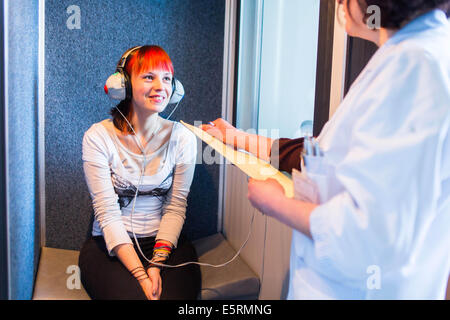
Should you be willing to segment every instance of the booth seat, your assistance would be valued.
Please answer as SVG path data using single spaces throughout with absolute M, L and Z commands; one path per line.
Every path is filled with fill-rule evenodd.
M 33 300 L 90 300 L 79 279 L 78 261 L 79 251 L 42 247 L 33 296 Z M 202 278 L 202 289 L 199 295 L 199 300 L 225 300 L 248 299 L 258 299 L 260 287 L 260 282 L 258 277 L 239 256 L 235 260 L 224 267 L 219 268 L 200 266 Z M 236 253 L 221 233 L 193 241 L 199 257 L 199 261 L 212 264 L 220 264 L 232 258 Z

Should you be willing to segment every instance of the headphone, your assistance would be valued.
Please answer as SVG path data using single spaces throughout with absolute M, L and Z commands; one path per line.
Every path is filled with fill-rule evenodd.
M 125 100 L 131 99 L 132 94 L 131 81 L 130 77 L 126 71 L 125 66 L 128 60 L 128 57 L 134 52 L 143 47 L 141 46 L 137 46 L 129 49 L 122 55 L 117 65 L 115 73 L 108 77 L 105 84 L 104 89 L 105 93 L 112 99 L 117 100 Z M 180 81 L 173 77 L 172 82 L 172 94 L 168 104 L 175 104 L 180 102 L 183 98 L 185 94 L 184 88 Z

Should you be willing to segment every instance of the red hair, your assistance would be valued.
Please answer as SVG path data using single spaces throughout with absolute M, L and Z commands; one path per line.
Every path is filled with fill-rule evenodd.
M 133 52 L 129 58 L 125 67 L 126 72 L 131 76 L 133 74 L 137 72 L 138 73 L 149 70 L 162 70 L 173 74 L 174 70 L 172 62 L 168 55 L 161 47 L 152 45 L 146 45 Z
M 131 74 L 144 72 L 152 70 L 162 70 L 166 72 L 170 72 L 173 76 L 174 72 L 173 63 L 168 55 L 161 47 L 153 45 L 145 45 L 136 50 L 129 56 L 125 65 L 125 70 L 129 76 L 131 82 Z M 128 124 L 123 117 L 114 106 L 110 112 L 113 118 L 114 126 L 122 132 L 129 134 L 133 134 L 132 130 L 128 127 Z M 131 123 L 131 100 L 123 100 L 116 106 Z

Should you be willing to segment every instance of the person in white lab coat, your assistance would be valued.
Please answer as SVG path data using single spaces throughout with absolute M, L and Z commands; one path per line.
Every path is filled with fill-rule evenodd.
M 373 41 L 380 47 L 353 85 L 335 114 L 324 127 L 317 140 L 334 172 L 328 182 L 334 191 L 319 204 L 311 203 L 285 197 L 282 187 L 274 180 L 259 181 L 250 179 L 248 186 L 248 197 L 253 206 L 293 228 L 290 268 L 290 281 L 288 299 L 444 299 L 450 268 L 450 24 L 444 11 L 448 10 L 450 0 L 390 0 L 386 1 L 364 0 L 337 1 L 343 5 L 346 16 L 345 28 L 349 35 Z M 303 147 L 303 139 L 283 139 L 275 140 L 243 133 L 220 118 L 201 128 L 239 148 L 254 150 L 255 144 L 268 146 L 256 154 L 266 160 L 277 158 L 280 170 L 300 169 L 300 157 Z M 381 13 L 381 24 L 379 29 L 368 29 L 366 11 L 369 5 L 377 5 Z

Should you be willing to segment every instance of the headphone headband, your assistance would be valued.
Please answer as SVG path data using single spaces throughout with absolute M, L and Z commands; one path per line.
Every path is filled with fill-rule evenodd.
M 137 46 L 129 49 L 124 53 L 119 61 L 119 62 L 116 69 L 119 69 L 124 70 L 125 65 L 129 56 L 135 51 L 140 49 L 143 46 Z

